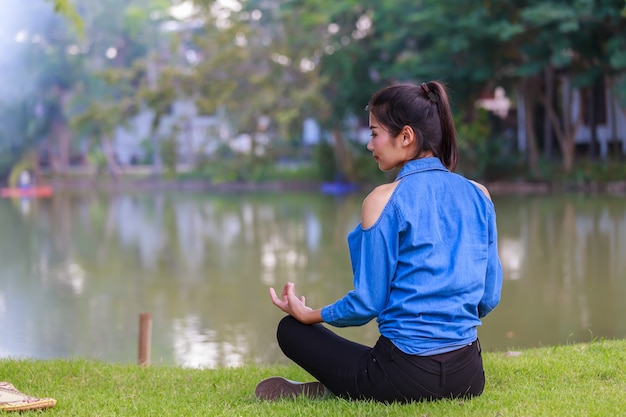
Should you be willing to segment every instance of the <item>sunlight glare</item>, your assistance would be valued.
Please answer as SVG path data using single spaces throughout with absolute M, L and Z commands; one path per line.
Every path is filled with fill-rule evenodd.
M 285 66 L 289 65 L 291 61 L 290 60 L 287 56 L 281 54 L 275 53 L 271 56 L 272 61 L 280 65 Z
M 235 45 L 237 45 L 239 47 L 244 47 L 248 45 L 248 42 L 246 37 L 245 34 L 244 34 L 240 32 L 235 36 Z
M 169 12 L 172 17 L 178 20 L 183 21 L 189 19 L 193 15 L 194 11 L 194 4 L 190 1 L 184 1 L 180 3 L 169 8 Z
M 114 47 L 109 47 L 106 52 L 106 54 L 105 54 L 108 59 L 113 59 L 117 56 L 118 52 L 116 48 Z
M 80 48 L 76 45 L 69 45 L 67 49 L 67 53 L 70 55 L 78 55 L 80 52 Z
M 316 66 L 315 63 L 311 60 L 307 58 L 303 58 L 300 62 L 300 71 L 304 73 L 309 72 L 314 70 Z
M 330 34 L 335 34 L 339 32 L 340 28 L 340 26 L 339 25 L 335 23 L 330 23 L 332 24 L 329 24 L 327 29 Z
M 21 30 L 15 34 L 15 42 L 20 43 L 22 43 L 26 41 L 28 37 L 28 32 L 25 30 Z

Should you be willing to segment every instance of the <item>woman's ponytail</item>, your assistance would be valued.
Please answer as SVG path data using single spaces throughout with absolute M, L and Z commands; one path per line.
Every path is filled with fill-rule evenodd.
M 435 103 L 438 110 L 439 121 L 441 126 L 441 140 L 439 143 L 439 148 L 436 152 L 444 165 L 451 171 L 455 170 L 458 160 L 457 135 L 447 93 L 443 84 L 437 81 L 430 82 L 421 84 L 422 91 L 425 91 L 426 98 Z

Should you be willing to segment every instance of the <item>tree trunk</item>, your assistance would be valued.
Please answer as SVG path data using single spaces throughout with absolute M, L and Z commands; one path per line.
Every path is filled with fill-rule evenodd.
M 339 128 L 334 128 L 332 131 L 337 167 L 337 171 L 348 180 L 354 180 L 354 174 L 352 160 L 350 156 L 345 142 L 342 134 Z
M 590 140 L 589 144 L 588 153 L 589 158 L 593 160 L 597 157 L 598 140 L 597 136 L 596 101 L 596 94 L 595 85 L 587 89 L 588 93 L 586 102 L 587 106 L 587 122 L 590 132 Z
M 154 119 L 153 119 L 150 131 L 150 136 L 153 147 L 152 151 L 153 161 L 153 175 L 156 177 L 161 177 L 163 170 L 163 163 L 161 155 L 161 141 L 158 132 L 158 128 L 163 114 L 157 111 L 155 111 Z
M 530 99 L 529 95 L 527 95 L 524 100 L 526 116 L 525 120 L 526 124 L 525 128 L 526 132 L 526 139 L 528 147 L 528 160 L 531 176 L 536 177 L 538 173 L 538 151 L 535 129 L 534 100 Z
M 539 98 L 543 105 L 552 123 L 562 155 L 562 165 L 564 172 L 568 173 L 572 171 L 574 165 L 576 133 L 582 121 L 581 112 L 573 119 L 572 110 L 573 112 L 573 102 L 572 91 L 569 77 L 563 76 L 561 79 L 561 89 L 560 89 L 563 106 L 562 122 L 559 118 L 554 103 L 550 102 L 545 94 L 540 94 Z
M 101 143 L 103 152 L 105 156 L 108 171 L 113 178 L 117 179 L 121 174 L 121 170 L 119 165 L 115 157 L 114 151 L 109 137 L 106 135 L 102 137 Z
M 53 166 L 55 171 L 58 172 L 63 173 L 67 171 L 70 164 L 71 134 L 66 116 L 66 109 L 70 95 L 69 91 L 57 85 L 54 89 L 57 97 L 59 109 L 51 125 L 52 143 L 56 143 L 56 160 Z
M 38 182 L 40 182 L 41 176 L 41 169 L 40 152 L 39 147 L 35 147 L 30 151 L 30 155 L 32 159 L 32 166 L 34 179 Z
M 57 119 L 52 122 L 51 132 L 51 148 L 56 151 L 51 156 L 51 164 L 54 172 L 59 173 L 63 173 L 67 171 L 69 165 L 70 155 L 70 133 L 66 121 L 61 119 Z
M 569 173 L 571 172 L 574 166 L 575 156 L 575 140 L 567 140 L 561 147 L 563 168 L 564 172 Z
M 548 115 L 544 112 L 543 129 L 543 146 L 544 156 L 548 161 L 552 156 L 552 124 Z M 544 74 L 544 88 L 546 92 L 547 100 L 552 103 L 554 102 L 554 69 L 550 66 L 545 69 Z
M 535 114 L 534 109 L 536 101 L 536 84 L 537 80 L 533 78 L 527 78 L 522 81 L 521 88 L 519 92 L 523 98 L 524 110 L 525 118 L 524 116 L 528 162 L 529 170 L 532 177 L 537 177 L 539 169 L 538 164 L 538 149 L 535 128 Z

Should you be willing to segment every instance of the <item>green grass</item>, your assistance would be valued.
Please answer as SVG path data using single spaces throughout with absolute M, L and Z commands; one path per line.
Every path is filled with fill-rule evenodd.
M 626 340 L 597 340 L 589 343 L 524 350 L 518 357 L 508 357 L 503 353 L 483 352 L 487 381 L 484 395 L 470 400 L 449 400 L 426 403 L 386 405 L 367 401 L 351 402 L 335 398 L 315 401 L 306 399 L 259 402 L 253 396 L 254 387 L 260 379 L 277 374 L 298 380 L 309 380 L 307 374 L 296 366 L 248 367 L 231 369 L 203 370 L 153 366 L 144 368 L 133 364 L 108 364 L 87 360 L 0 360 L 0 380 L 10 382 L 24 393 L 41 397 L 54 397 L 57 401 L 56 407 L 43 411 L 24 412 L 20 415 L 44 414 L 52 416 L 363 416 L 479 416 L 483 417 L 532 416 L 626 416 Z

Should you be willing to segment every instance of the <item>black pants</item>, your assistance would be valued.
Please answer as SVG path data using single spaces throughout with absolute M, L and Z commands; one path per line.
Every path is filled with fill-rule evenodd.
M 409 355 L 397 349 L 389 339 L 381 336 L 373 348 L 350 341 L 337 335 L 322 325 L 305 325 L 288 315 L 279 322 L 277 334 L 278 342 L 284 354 L 308 372 L 336 395 L 348 399 L 371 399 L 383 402 L 404 402 L 477 396 L 482 393 L 485 381 L 481 352 L 478 341 L 454 351 L 434 356 L 423 356 Z

